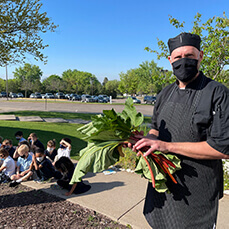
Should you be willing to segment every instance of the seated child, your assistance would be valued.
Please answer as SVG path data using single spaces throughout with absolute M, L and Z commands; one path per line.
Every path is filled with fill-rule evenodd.
M 13 146 L 12 142 L 13 141 L 9 139 L 5 139 L 2 143 L 2 146 L 0 147 L 4 147 L 9 153 L 9 155 L 12 159 L 13 157 L 13 155 L 16 149 L 17 148 Z
M 13 187 L 19 184 L 23 181 L 28 180 L 33 174 L 31 170 L 30 171 L 30 166 L 32 162 L 32 157 L 30 153 L 29 155 L 29 148 L 27 145 L 23 144 L 18 148 L 18 152 L 19 156 L 16 165 L 16 174 L 11 176 L 12 183 L 11 181 L 10 186 L 11 187 Z
M 26 141 L 22 141 L 18 143 L 18 146 L 17 146 L 15 151 L 13 155 L 13 158 L 16 162 L 19 156 L 18 151 L 18 150 L 21 145 L 27 145 L 29 148 L 29 155 L 30 153 L 32 157 L 33 155 L 33 154 L 30 150 L 30 143 L 29 145 L 28 141 L 24 140 Z
M 42 141 L 40 141 L 35 133 L 31 133 L 28 138 L 28 142 L 30 143 L 30 148 L 32 152 L 35 152 L 36 149 L 39 148 L 45 149 L 44 145 L 40 142 Z
M 68 190 L 68 192 L 64 194 L 67 196 L 71 195 L 72 193 L 76 194 L 80 194 L 85 192 L 89 190 L 91 187 L 90 185 L 86 185 L 83 181 L 76 183 L 73 185 L 71 185 L 69 184 L 73 175 L 75 167 L 71 160 L 67 157 L 62 156 L 57 162 L 56 160 L 55 166 L 57 170 L 61 172 L 63 176 L 61 179 L 57 180 L 57 184 L 61 187 Z
M 0 151 L 0 157 L 3 161 L 3 163 L 0 168 L 0 183 L 4 183 L 10 181 L 10 176 L 14 174 L 15 172 L 15 163 L 13 159 L 9 156 L 9 152 L 4 148 L 1 148 Z
M 0 136 L 0 146 L 1 148 L 3 138 L 4 137 Z
M 23 132 L 22 131 L 18 131 L 15 133 L 15 137 L 17 141 L 18 139 L 19 143 L 26 140 L 27 139 L 23 138 Z
M 60 159 L 60 158 L 64 156 L 70 158 L 71 146 L 71 139 L 67 138 L 63 138 L 60 142 L 60 147 L 57 152 L 57 156 L 56 156 L 54 161 L 56 161 Z
M 30 168 L 31 170 L 34 166 L 35 172 L 36 174 L 39 179 L 34 181 L 40 183 L 49 179 L 55 175 L 55 170 L 50 160 L 46 158 L 44 151 L 44 149 L 38 148 L 35 150 L 35 154 L 33 158 L 33 161 Z
M 56 145 L 56 143 L 54 139 L 53 140 L 49 140 L 47 143 L 47 149 L 45 150 L 45 154 L 48 159 L 50 159 L 51 162 L 53 162 L 57 154 Z

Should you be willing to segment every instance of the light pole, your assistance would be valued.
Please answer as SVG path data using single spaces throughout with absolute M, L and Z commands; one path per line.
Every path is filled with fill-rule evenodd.
M 91 86 L 92 94 L 93 96 L 93 79 L 90 79 Z
M 8 101 L 8 76 L 7 63 L 6 65 L 6 95 Z

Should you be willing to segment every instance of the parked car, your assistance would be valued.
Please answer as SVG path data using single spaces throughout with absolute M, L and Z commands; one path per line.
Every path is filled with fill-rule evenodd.
M 89 95 L 82 95 L 81 100 L 81 102 L 93 102 L 93 98 Z
M 148 97 L 145 103 L 148 104 L 155 104 L 156 101 L 156 97 L 154 96 L 149 96 L 149 99 Z
M 65 99 L 69 99 L 70 98 L 70 94 L 65 94 Z
M 47 99 L 54 99 L 54 95 L 51 93 L 46 93 L 44 97 Z
M 144 97 L 143 102 L 146 103 L 146 101 L 152 96 L 147 95 L 145 96 Z
M 44 98 L 45 100 L 45 94 L 42 93 L 41 95 L 43 100 Z
M 34 92 L 36 93 L 32 93 L 30 96 L 30 98 L 42 98 L 41 94 L 38 92 Z
M 17 93 L 17 97 L 19 98 L 23 98 L 25 96 L 21 93 Z
M 70 94 L 69 99 L 75 101 L 80 101 L 81 99 L 81 97 L 79 95 L 75 94 Z
M 131 97 L 133 101 L 133 103 L 140 104 L 141 104 L 141 101 L 140 100 L 133 96 L 131 96 Z
M 93 100 L 93 102 L 98 102 L 98 96 L 91 96 Z
M 33 92 L 30 96 L 30 98 L 36 98 L 35 92 L 34 94 Z
M 5 92 L 1 92 L 0 95 L 0 97 L 7 97 L 7 93 Z
M 105 99 L 103 95 L 99 95 L 98 98 L 98 103 L 107 103 L 108 102 L 106 98 Z
M 99 97 L 104 97 L 102 98 L 108 102 L 110 101 L 110 98 L 106 95 L 99 95 Z
M 12 98 L 17 98 L 17 94 L 15 93 L 10 92 L 9 97 Z
M 56 93 L 54 96 L 56 97 L 54 98 L 61 99 L 65 99 L 65 94 L 61 92 Z

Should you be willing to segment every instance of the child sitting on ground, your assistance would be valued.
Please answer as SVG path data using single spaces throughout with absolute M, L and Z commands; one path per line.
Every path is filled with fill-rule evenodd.
M 57 162 L 56 160 L 55 166 L 57 170 L 61 172 L 63 176 L 61 179 L 57 180 L 57 184 L 61 187 L 68 190 L 68 192 L 64 194 L 69 197 L 72 193 L 76 194 L 80 194 L 85 192 L 89 190 L 91 187 L 90 185 L 86 185 L 83 181 L 76 183 L 72 185 L 69 184 L 73 175 L 75 167 L 71 160 L 67 157 L 62 156 Z
M 51 162 L 53 162 L 57 154 L 56 145 L 56 143 L 54 139 L 53 140 L 49 140 L 47 143 L 47 149 L 45 150 L 45 154 L 48 159 L 50 159 Z
M 12 142 L 13 141 L 9 139 L 5 139 L 2 143 L 2 144 L 1 148 L 5 148 L 9 153 L 9 155 L 12 159 L 14 154 L 14 153 L 16 149 L 17 148 L 13 146 Z
M 63 138 L 60 142 L 60 147 L 57 152 L 57 154 L 54 161 L 56 161 L 60 159 L 60 158 L 64 156 L 64 157 L 68 157 L 70 160 L 71 144 L 71 139 L 67 138 Z
M 2 161 L 3 159 L 3 163 L 0 168 L 0 183 L 5 183 L 10 181 L 10 177 L 15 173 L 15 163 L 13 159 L 9 156 L 9 152 L 4 148 L 1 148 L 0 151 L 0 157 Z
M 44 149 L 38 148 L 35 150 L 35 154 L 33 158 L 33 161 L 30 167 L 30 169 L 31 171 L 33 167 L 36 170 L 34 170 L 38 178 L 38 179 L 35 180 L 36 182 L 41 183 L 48 180 L 48 179 L 52 178 L 55 174 L 55 170 L 50 160 L 46 158 L 44 151 Z
M 32 157 L 33 156 L 33 152 L 31 152 L 30 147 L 30 143 L 29 145 L 28 141 L 24 140 L 26 141 L 23 141 L 19 142 L 17 147 L 16 148 L 16 149 L 13 155 L 13 158 L 16 162 L 19 156 L 18 151 L 18 150 L 21 145 L 27 145 L 29 148 L 29 155 L 30 153 Z
M 1 137 L 0 135 L 0 147 L 1 147 L 3 139 L 2 135 Z
M 23 138 L 23 132 L 22 131 L 18 131 L 15 133 L 15 137 L 17 141 L 21 142 L 26 140 L 27 139 Z
M 23 181 L 28 180 L 33 174 L 31 170 L 30 171 L 30 166 L 32 162 L 32 157 L 30 153 L 29 155 L 29 148 L 27 145 L 23 144 L 18 148 L 18 152 L 19 156 L 16 165 L 16 174 L 11 176 L 12 183 L 11 181 L 10 186 L 11 187 L 13 187 L 19 184 Z

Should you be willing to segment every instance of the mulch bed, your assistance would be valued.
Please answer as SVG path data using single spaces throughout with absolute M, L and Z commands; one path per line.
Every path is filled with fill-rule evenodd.
M 46 193 L 39 190 L 34 190 L 21 184 L 15 187 L 9 187 L 9 184 L 0 184 L 0 229 L 15 229 L 13 228 L 22 229 L 42 229 L 46 228 L 51 229 L 68 229 L 96 228 L 107 229 L 111 228 L 122 229 L 131 228 L 129 225 L 125 226 L 120 224 L 105 216 L 94 211 L 72 203 L 61 198 Z

